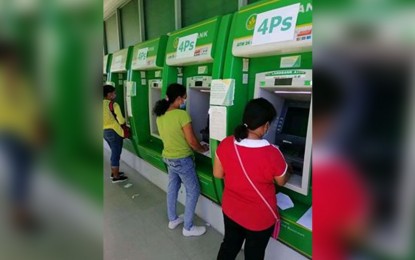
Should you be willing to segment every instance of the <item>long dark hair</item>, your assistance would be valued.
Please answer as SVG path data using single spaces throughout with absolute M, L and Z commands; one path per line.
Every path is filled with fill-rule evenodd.
M 157 101 L 153 109 L 153 113 L 157 116 L 161 116 L 161 115 L 165 114 L 171 103 L 175 101 L 177 97 L 181 97 L 185 96 L 186 92 L 186 88 L 182 85 L 177 83 L 173 83 L 168 86 L 166 94 L 166 98 L 161 100 Z
M 238 142 L 248 137 L 248 129 L 254 130 L 270 121 L 270 124 L 276 116 L 277 113 L 273 105 L 267 100 L 263 98 L 256 98 L 258 99 L 253 99 L 249 101 L 245 107 L 244 111 L 242 124 L 237 126 L 234 131 L 234 137 Z

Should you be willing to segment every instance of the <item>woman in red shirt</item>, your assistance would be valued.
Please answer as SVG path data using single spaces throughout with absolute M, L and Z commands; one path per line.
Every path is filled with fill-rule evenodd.
M 226 138 L 221 142 L 217 150 L 213 169 L 215 178 L 223 178 L 225 187 L 222 202 L 222 208 L 224 217 L 225 233 L 218 255 L 217 259 L 235 259 L 245 239 L 245 260 L 258 260 L 264 258 L 265 250 L 274 227 L 275 217 L 262 199 L 249 182 L 243 171 L 236 153 L 237 148 L 246 172 L 253 183 L 268 203 L 278 215 L 277 210 L 274 181 L 283 186 L 288 178 L 287 170 L 288 166 L 280 150 L 266 140 L 262 139 L 276 115 L 276 111 L 271 103 L 264 98 L 252 99 L 246 106 L 243 115 L 243 123 L 235 128 L 234 135 Z

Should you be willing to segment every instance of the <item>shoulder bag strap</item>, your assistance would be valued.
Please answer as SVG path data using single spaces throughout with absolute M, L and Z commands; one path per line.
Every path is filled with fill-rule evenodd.
M 114 102 L 112 101 L 110 101 L 109 106 L 109 108 L 115 120 L 118 122 L 117 117 L 114 110 Z
M 264 202 L 273 215 L 277 222 L 279 219 L 276 214 L 272 208 L 260 192 L 256 187 L 248 175 L 242 162 L 239 152 L 235 143 L 235 140 L 234 142 L 234 147 L 240 164 L 245 176 L 246 177 L 248 181 L 254 189 Z

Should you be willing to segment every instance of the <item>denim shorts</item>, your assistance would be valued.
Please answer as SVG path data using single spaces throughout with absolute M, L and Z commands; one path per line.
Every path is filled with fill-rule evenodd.
M 104 132 L 104 138 L 106 142 L 107 142 L 111 149 L 111 167 L 119 167 L 120 163 L 120 158 L 122 150 L 123 144 L 123 138 L 116 133 L 113 129 L 105 129 Z

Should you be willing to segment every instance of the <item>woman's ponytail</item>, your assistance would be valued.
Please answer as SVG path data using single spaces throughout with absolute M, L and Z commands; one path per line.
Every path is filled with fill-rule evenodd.
M 247 124 L 240 124 L 242 125 L 238 125 L 234 130 L 234 135 L 235 139 L 239 142 L 243 139 L 247 138 L 248 136 L 248 128 Z
M 156 103 L 153 109 L 153 113 L 156 114 L 157 117 L 165 114 L 169 107 L 171 103 L 172 103 L 178 98 L 176 97 L 181 97 L 185 96 L 186 92 L 186 88 L 182 85 L 177 83 L 173 83 L 168 86 L 166 93 L 166 99 L 162 99 L 156 102 Z
M 170 102 L 165 99 L 160 99 L 162 100 L 157 101 L 153 109 L 153 112 L 157 117 L 165 114 L 170 105 Z

